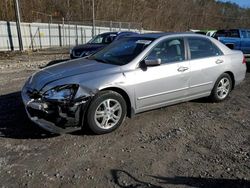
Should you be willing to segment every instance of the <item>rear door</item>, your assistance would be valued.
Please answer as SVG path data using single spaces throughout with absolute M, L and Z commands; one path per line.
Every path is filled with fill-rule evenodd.
M 224 64 L 225 60 L 223 54 L 218 47 L 214 44 L 208 39 L 203 37 L 188 37 L 189 54 L 190 64 L 190 71 L 189 90 L 188 97 L 197 97 L 207 95 L 209 95 L 213 87 L 215 82 L 224 69 Z

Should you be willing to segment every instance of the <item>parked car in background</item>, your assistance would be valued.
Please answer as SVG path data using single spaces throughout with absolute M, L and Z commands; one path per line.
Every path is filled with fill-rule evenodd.
M 189 31 L 196 33 L 197 34 L 206 35 L 206 31 L 200 30 L 196 30 L 192 29 Z
M 206 32 L 204 31 L 196 31 L 195 33 L 197 34 L 206 35 Z
M 208 30 L 206 34 L 208 36 L 212 37 L 217 30 Z
M 226 30 L 219 30 L 213 34 L 215 35 L 211 36 L 213 37 L 221 42 L 227 46 L 231 49 L 237 50 L 241 50 L 245 55 L 246 56 L 250 56 L 250 29 L 230 29 Z
M 69 61 L 46 68 L 32 75 L 25 84 L 22 90 L 22 98 L 28 115 L 31 120 L 43 128 L 56 133 L 69 132 L 87 126 L 97 134 L 101 134 L 111 132 L 120 126 L 124 120 L 126 116 L 132 117 L 136 114 L 153 109 L 199 98 L 210 96 L 213 101 L 218 102 L 225 100 L 228 96 L 231 90 L 245 78 L 246 70 L 245 60 L 241 51 L 232 50 L 216 40 L 210 37 L 195 34 L 181 33 L 156 33 L 154 34 L 148 34 L 136 35 L 117 40 L 105 48 L 88 57 Z
M 192 29 L 189 31 L 196 33 L 196 34 L 200 34 L 204 35 L 211 36 L 217 31 L 215 30 L 196 30 Z
M 88 56 L 94 53 L 108 45 L 114 41 L 124 37 L 127 36 L 137 34 L 136 32 L 124 31 L 120 32 L 109 32 L 100 34 L 96 36 L 92 39 L 86 44 L 79 45 L 74 47 L 70 50 L 70 57 L 71 59 L 83 57 Z

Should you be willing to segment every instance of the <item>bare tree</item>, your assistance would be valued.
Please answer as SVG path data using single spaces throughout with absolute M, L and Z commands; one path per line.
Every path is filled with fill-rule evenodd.
M 249 27 L 250 21 L 250 9 L 242 8 L 236 4 L 228 2 L 224 3 L 216 0 L 137 0 L 95 0 L 96 19 L 99 20 L 129 22 L 141 22 L 144 29 L 167 31 L 182 31 L 190 29 L 212 29 L 244 27 Z M 20 0 L 22 21 L 29 22 L 35 21 L 48 22 L 50 18 L 45 15 L 52 15 L 54 20 L 62 21 L 62 17 L 69 21 L 77 21 L 90 20 L 92 19 L 91 12 L 92 9 L 91 0 Z M 13 0 L 0 0 L 0 20 L 14 20 L 15 18 Z M 41 12 L 45 14 L 37 14 L 34 12 Z

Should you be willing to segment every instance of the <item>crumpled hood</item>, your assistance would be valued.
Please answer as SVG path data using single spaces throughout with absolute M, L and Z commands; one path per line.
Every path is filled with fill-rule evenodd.
M 100 63 L 93 60 L 91 60 L 80 58 L 82 59 L 78 59 L 65 62 L 58 64 L 45 68 L 38 72 L 32 75 L 27 84 L 27 87 L 35 89 L 39 91 L 40 90 L 47 84 L 60 79 L 81 74 L 86 74 L 91 72 L 100 71 L 111 68 L 116 67 L 118 67 L 116 65 Z

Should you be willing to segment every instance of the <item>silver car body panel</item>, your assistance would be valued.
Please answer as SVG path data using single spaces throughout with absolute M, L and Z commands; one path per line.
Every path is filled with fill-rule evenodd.
M 79 98 L 84 95 L 93 96 L 101 90 L 108 89 L 112 89 L 116 88 L 124 91 L 129 98 L 131 106 L 132 113 L 139 113 L 148 110 L 178 103 L 202 97 L 209 96 L 213 88 L 216 81 L 220 75 L 226 72 L 233 73 L 236 86 L 245 78 L 246 70 L 246 65 L 242 64 L 243 60 L 243 54 L 239 51 L 233 51 L 218 41 L 210 37 L 196 34 L 171 34 L 159 38 L 155 40 L 131 62 L 125 65 L 121 66 L 101 63 L 83 58 L 66 62 L 46 68 L 32 75 L 25 85 L 22 94 L 24 103 L 27 108 L 30 99 L 27 97 L 26 88 L 32 88 L 37 90 L 42 93 L 59 85 L 74 84 L 78 84 L 79 88 L 75 98 Z M 147 68 L 146 70 L 141 69 L 139 65 L 140 63 L 158 43 L 167 39 L 178 37 L 196 37 L 210 39 L 224 54 L 220 56 L 192 60 L 188 59 L 180 62 L 175 62 Z M 34 121 L 38 119 L 30 117 Z M 41 126 L 42 122 L 36 122 Z

